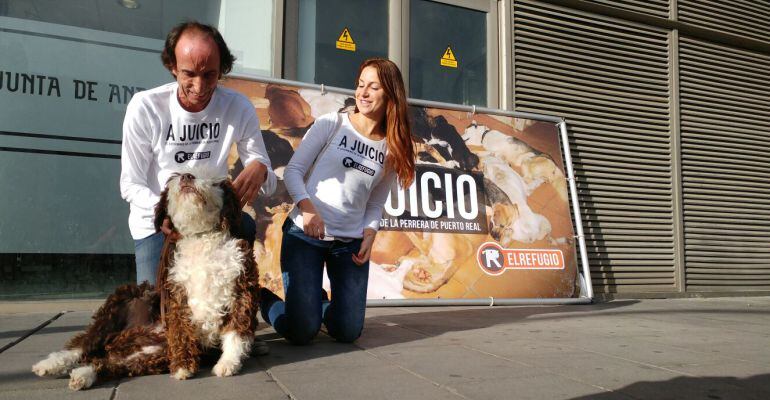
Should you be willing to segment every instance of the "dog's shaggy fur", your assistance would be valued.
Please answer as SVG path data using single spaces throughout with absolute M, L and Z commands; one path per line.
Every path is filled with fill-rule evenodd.
M 241 215 L 240 208 L 231 184 L 228 180 L 184 173 L 171 176 L 156 208 L 156 228 L 160 228 L 165 218 L 169 218 L 174 228 L 182 236 L 166 252 L 159 268 L 159 283 L 162 287 L 168 344 L 168 353 L 171 375 L 178 379 L 186 379 L 198 372 L 201 350 L 220 346 L 222 354 L 212 371 L 218 376 L 229 376 L 238 372 L 251 346 L 257 324 L 256 315 L 258 308 L 258 272 L 248 241 L 234 238 L 239 231 Z
M 65 346 L 64 350 L 52 353 L 45 359 L 32 366 L 32 371 L 40 376 L 59 376 L 70 375 L 69 387 L 75 390 L 88 388 L 98 381 L 124 376 L 146 375 L 162 373 L 168 370 L 168 358 L 166 354 L 166 338 L 159 316 L 159 298 L 153 287 L 145 282 L 139 286 L 132 284 L 119 287 L 105 302 L 94 315 L 92 322 L 85 331 L 72 338 Z
M 197 173 L 174 174 L 169 180 L 156 208 L 155 225 L 158 230 L 167 217 L 174 232 L 166 238 L 159 268 L 157 292 L 150 284 L 121 286 L 111 295 L 93 317 L 93 321 L 87 330 L 70 340 L 63 351 L 55 352 L 33 366 L 32 370 L 39 376 L 60 376 L 70 373 L 70 387 L 76 390 L 88 388 L 98 381 L 117 377 L 156 374 L 170 371 L 176 379 L 186 379 L 198 372 L 201 355 L 208 349 L 221 348 L 221 355 L 213 370 L 216 376 L 229 376 L 238 372 L 251 346 L 257 325 L 258 297 L 258 273 L 249 242 L 235 238 L 240 232 L 241 211 L 231 183 L 223 178 L 206 178 Z

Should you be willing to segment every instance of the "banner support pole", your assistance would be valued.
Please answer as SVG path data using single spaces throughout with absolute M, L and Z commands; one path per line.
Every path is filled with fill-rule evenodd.
M 489 307 L 498 306 L 517 306 L 540 305 L 562 305 L 585 304 L 591 304 L 592 300 L 586 297 L 579 297 L 577 298 L 534 298 L 530 299 L 522 298 L 495 298 L 490 303 L 490 298 L 462 299 L 368 299 L 366 303 L 366 307 L 415 307 L 422 306 L 426 307 L 439 306 L 485 306 Z
M 578 241 L 582 270 L 583 279 L 585 283 L 586 297 L 592 301 L 594 296 L 588 259 L 582 220 L 578 196 L 577 191 L 576 182 L 569 145 L 566 121 L 562 119 L 557 125 L 561 136 L 562 145 L 562 149 L 565 161 L 567 173 L 567 182 L 569 186 L 574 219 L 575 221 L 576 237 Z

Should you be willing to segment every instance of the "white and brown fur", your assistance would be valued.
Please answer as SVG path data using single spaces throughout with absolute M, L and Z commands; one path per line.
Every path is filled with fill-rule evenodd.
M 178 379 L 187 379 L 198 371 L 202 352 L 210 348 L 220 348 L 222 353 L 212 372 L 218 376 L 228 376 L 238 373 L 250 350 L 257 324 L 256 314 L 258 309 L 258 273 L 249 242 L 235 237 L 239 231 L 241 211 L 231 183 L 225 179 L 204 177 L 199 171 L 196 176 L 191 173 L 176 174 L 170 178 L 156 208 L 156 227 L 160 228 L 165 218 L 169 218 L 179 238 L 167 246 L 174 248 L 167 250 L 159 268 L 159 286 L 162 290 L 168 345 L 169 366 L 172 376 Z
M 201 355 L 208 349 L 221 348 L 222 353 L 213 371 L 217 376 L 229 376 L 238 372 L 254 338 L 258 298 L 258 273 L 248 242 L 234 238 L 239 232 L 241 213 L 231 183 L 223 178 L 206 179 L 188 173 L 172 175 L 156 209 L 156 229 L 168 216 L 175 231 L 166 239 L 159 268 L 158 290 L 146 283 L 121 286 L 111 295 L 94 315 L 92 322 L 87 329 L 70 340 L 62 351 L 54 352 L 31 368 L 38 376 L 59 376 L 70 374 L 70 388 L 77 390 L 89 388 L 98 381 L 125 376 L 138 376 L 171 372 L 176 379 L 187 379 L 198 371 Z
M 482 161 L 490 155 L 506 162 L 509 166 L 519 169 L 522 177 L 526 181 L 528 194 L 543 183 L 551 184 L 563 201 L 567 201 L 567 192 L 566 181 L 563 173 L 548 154 L 539 151 L 523 141 L 513 136 L 505 134 L 499 131 L 490 129 L 483 125 L 478 125 L 475 121 L 467 127 L 462 138 L 468 146 L 480 146 L 484 148 L 484 152 L 480 152 Z
M 84 332 L 79 333 L 66 344 L 64 350 L 53 352 L 32 367 L 32 371 L 39 376 L 70 376 L 69 387 L 74 390 L 86 389 L 99 381 L 126 376 L 158 374 L 168 370 L 166 338 L 159 316 L 159 296 L 152 286 L 145 282 L 140 285 L 131 284 L 118 287 L 92 317 L 93 321 Z

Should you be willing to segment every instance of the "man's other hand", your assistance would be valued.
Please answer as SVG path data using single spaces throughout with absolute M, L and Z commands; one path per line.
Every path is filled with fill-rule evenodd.
M 265 181 L 267 177 L 267 167 L 258 161 L 251 161 L 237 177 L 233 183 L 237 195 L 240 202 L 241 207 L 248 203 L 252 203 L 256 198 L 262 185 Z

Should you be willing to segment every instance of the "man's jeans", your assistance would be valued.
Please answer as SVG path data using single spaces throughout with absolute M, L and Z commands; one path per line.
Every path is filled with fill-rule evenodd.
M 135 246 L 136 270 L 138 284 L 147 281 L 151 284 L 155 285 L 158 266 L 165 238 L 165 235 L 161 232 L 157 232 L 143 239 L 134 240 Z M 242 212 L 241 230 L 244 236 L 240 238 L 247 240 L 253 245 L 256 232 L 256 225 L 254 220 L 246 213 Z
M 284 225 L 281 254 L 282 275 L 286 301 L 276 301 L 268 306 L 269 322 L 277 332 L 291 342 L 297 344 L 305 344 L 315 337 L 323 321 L 329 335 L 341 342 L 352 342 L 360 336 L 363 329 L 365 313 L 369 266 L 368 261 L 363 265 L 358 265 L 353 262 L 352 255 L 360 251 L 361 239 L 346 242 L 337 240 L 331 241 L 322 241 L 307 236 L 288 218 Z M 322 301 L 322 276 L 325 262 L 331 286 L 332 302 Z

